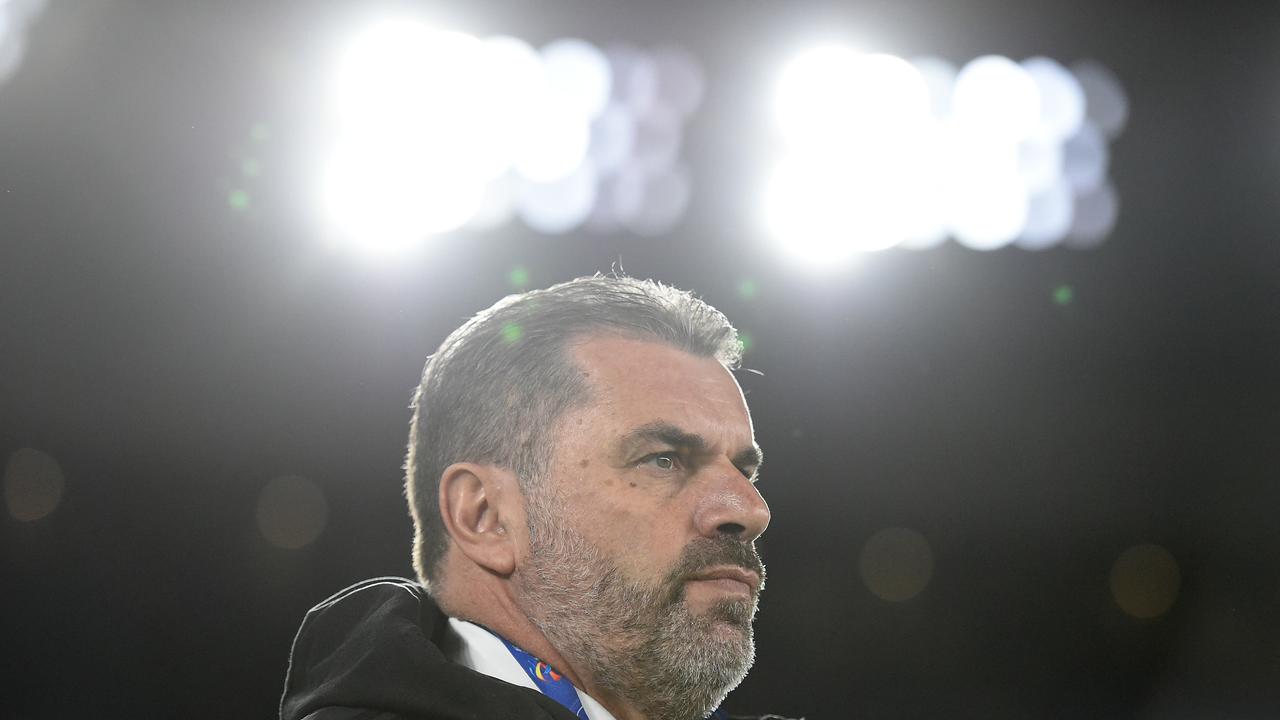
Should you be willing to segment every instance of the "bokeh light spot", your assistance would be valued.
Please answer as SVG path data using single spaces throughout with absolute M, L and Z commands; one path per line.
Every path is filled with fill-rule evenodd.
M 694 112 L 701 103 L 705 90 L 705 74 L 697 58 L 684 49 L 675 47 L 663 47 L 655 50 L 652 57 L 657 79 L 658 102 L 685 116 Z
M 551 235 L 567 233 L 580 225 L 589 217 L 596 202 L 598 191 L 597 176 L 593 165 L 588 162 L 581 164 L 568 175 L 553 181 L 543 182 L 523 181 L 515 199 L 515 210 L 525 224 L 539 232 Z
M 274 478 L 264 487 L 259 496 L 256 515 L 259 530 L 265 539 L 274 546 L 286 549 L 299 549 L 314 542 L 326 526 L 328 518 L 328 503 L 322 490 L 314 482 L 299 476 L 290 475 Z
M 1077 78 L 1085 97 L 1087 117 L 1096 124 L 1107 137 L 1113 139 L 1122 133 L 1127 122 L 1129 113 L 1129 103 L 1127 95 L 1115 73 L 1096 61 L 1083 60 L 1074 64 L 1071 68 Z
M 934 563 L 932 551 L 924 536 L 912 529 L 898 527 L 883 529 L 873 535 L 865 544 L 859 557 L 859 569 L 862 581 L 873 594 L 889 602 L 903 602 L 914 598 L 926 588 L 932 577 Z
M 1176 601 L 1180 587 L 1180 573 L 1178 564 L 1170 552 L 1158 545 L 1148 543 L 1130 547 L 1119 556 L 1112 567 L 1110 575 L 1110 588 L 1115 602 L 1128 615 L 1141 619 L 1152 619 L 1165 614 Z
M 1022 233 L 1015 241 L 1018 247 L 1033 251 L 1045 250 L 1061 242 L 1068 234 L 1074 221 L 1076 199 L 1071 185 L 1065 178 L 1059 177 L 1051 186 L 1035 194 L 1029 198 L 1026 223 Z
M 956 78 L 952 98 L 953 117 L 969 131 L 1014 141 L 1027 137 L 1037 125 L 1041 111 L 1039 90 L 1031 74 L 1019 64 L 1003 56 L 990 55 L 972 60 L 961 69 Z
M 1109 183 L 1105 183 L 1094 191 L 1082 193 L 1075 198 L 1073 223 L 1069 234 L 1065 242 L 1066 246 L 1075 249 L 1087 249 L 1095 247 L 1102 243 L 1112 232 L 1118 219 L 1119 207 L 1119 199 L 1113 186 Z
M 610 98 L 612 78 L 610 65 L 604 53 L 589 42 L 574 38 L 564 38 L 552 42 L 541 50 L 542 61 L 545 68 L 549 91 L 557 102 L 588 119 L 596 117 L 604 108 Z
M 741 281 L 738 286 L 738 293 L 741 298 L 745 300 L 751 300 L 757 297 L 759 291 L 758 284 L 752 279 L 747 278 Z
M 260 175 L 261 171 L 261 164 L 256 158 L 250 157 L 242 159 L 241 166 L 241 170 L 244 175 L 248 177 L 256 177 Z
M 486 231 L 493 230 L 508 222 L 515 214 L 516 196 L 523 181 L 511 174 L 506 174 L 489 182 L 484 186 L 482 198 L 479 207 L 464 226 L 473 230 Z
M 4 481 L 4 496 L 6 505 L 11 516 L 18 521 L 27 522 L 39 520 L 51 514 L 60 503 L 64 489 L 63 473 L 57 461 L 49 455 L 33 448 L 22 448 L 11 454 L 5 466 Z
M 1078 192 L 1086 192 L 1097 189 L 1106 181 L 1109 165 L 1109 149 L 1106 139 L 1099 128 L 1093 124 L 1086 122 L 1080 129 L 1063 147 L 1062 172 Z
M 264 142 L 270 138 L 270 129 L 268 125 L 264 123 L 255 123 L 250 130 L 250 137 L 257 142 Z
M 1053 299 L 1056 304 L 1060 306 L 1064 306 L 1070 304 L 1074 298 L 1074 289 L 1069 285 L 1064 284 L 1055 288 L 1053 292 Z
M 691 194 L 691 182 L 688 170 L 681 164 L 662 169 L 631 168 L 619 177 L 615 189 L 614 210 L 618 218 L 624 226 L 639 235 L 652 237 L 665 233 L 672 229 L 682 217 L 688 205 Z
M 929 94 L 931 115 L 936 120 L 941 120 L 949 116 L 954 83 L 958 70 L 952 63 L 936 57 L 927 56 L 912 59 L 911 62 L 921 74 Z
M 522 290 L 528 287 L 530 277 L 527 269 L 522 266 L 517 266 L 508 273 L 508 280 L 511 286 L 517 289 Z
M 523 335 L 522 326 L 512 323 L 504 325 L 501 332 L 503 341 L 509 344 L 517 342 Z
M 750 333 L 744 332 L 740 332 L 738 338 L 738 343 L 741 351 L 745 353 L 751 350 L 754 344 L 753 338 Z
M 228 197 L 228 204 L 233 210 L 242 211 L 247 209 L 250 203 L 250 198 L 247 192 L 241 189 L 236 189 L 229 192 Z
M 1038 88 L 1040 100 L 1040 129 L 1057 140 L 1073 137 L 1085 119 L 1085 94 L 1076 77 L 1058 62 L 1046 57 L 1034 57 L 1023 61 L 1022 66 L 1030 75 Z
M 772 100 L 780 146 L 760 204 L 762 224 L 784 249 L 822 269 L 834 267 L 854 253 L 900 247 L 916 250 L 938 246 L 949 236 L 967 248 L 989 252 L 1012 244 L 1037 252 L 1060 244 L 1089 248 L 1101 242 L 1114 225 L 1114 195 L 1106 192 L 1110 140 L 1122 125 L 1123 91 L 1107 69 L 1078 64 L 1082 77 L 1047 57 L 1034 57 L 1020 63 L 996 54 L 976 58 L 959 69 L 945 61 L 926 56 L 909 62 L 887 54 L 861 54 L 845 46 L 823 46 L 799 55 L 783 68 Z M 1115 110 L 1095 112 L 1094 99 Z

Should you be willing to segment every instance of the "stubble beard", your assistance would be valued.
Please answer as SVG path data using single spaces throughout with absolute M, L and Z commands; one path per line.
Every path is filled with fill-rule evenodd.
M 693 574 L 716 565 L 731 564 L 764 571 L 754 547 L 738 540 L 701 538 L 689 544 L 676 567 L 660 583 L 650 585 L 628 579 L 616 563 L 586 539 L 544 509 L 530 508 L 531 559 L 513 578 L 526 614 L 555 648 L 598 686 L 632 703 L 650 720 L 694 720 L 707 717 L 744 677 L 754 661 L 753 621 L 758 598 L 720 600 L 700 616 L 692 613 L 684 599 L 684 582 Z

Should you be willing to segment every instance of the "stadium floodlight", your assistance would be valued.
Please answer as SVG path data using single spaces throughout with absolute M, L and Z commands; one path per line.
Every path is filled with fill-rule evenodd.
M 649 236 L 672 228 L 688 204 L 689 174 L 679 161 L 684 122 L 702 99 L 705 78 L 694 57 L 677 48 L 664 47 L 651 52 L 630 48 L 606 53 L 585 40 L 563 37 L 537 50 L 519 38 L 500 36 L 481 39 L 464 33 L 438 29 L 412 15 L 399 15 L 375 21 L 352 36 L 339 53 L 326 110 L 328 135 L 318 192 L 328 232 L 349 244 L 379 250 L 404 246 L 426 237 L 459 229 L 490 231 L 515 216 L 540 234 L 562 234 L 591 221 Z
M 486 178 L 505 169 L 487 150 L 492 144 L 491 103 L 486 103 L 485 47 L 477 38 L 461 33 L 436 29 L 416 18 L 402 16 L 384 19 L 355 34 L 340 54 L 330 102 L 335 136 L 321 177 L 321 203 L 331 231 L 344 241 L 355 241 L 362 247 L 381 250 L 459 227 L 479 208 Z
M 1012 245 L 1035 251 L 1059 244 L 1075 247 L 1095 246 L 1114 225 L 1118 200 L 1107 178 L 1109 128 L 1121 128 L 1128 107 L 1116 78 L 1096 63 L 1077 63 L 1077 73 L 1046 57 L 1032 57 L 1020 63 L 995 54 L 974 59 L 960 68 L 928 56 L 910 62 L 887 54 L 861 54 L 847 47 L 827 45 L 803 53 L 784 66 L 774 97 L 773 115 L 783 151 L 765 185 L 762 209 L 766 228 L 790 254 L 830 267 L 859 252 L 899 246 L 918 250 L 935 246 L 949 236 L 968 249 L 988 251 Z

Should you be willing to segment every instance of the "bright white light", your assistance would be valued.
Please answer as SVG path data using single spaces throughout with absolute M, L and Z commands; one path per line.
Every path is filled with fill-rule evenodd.
M 353 36 L 338 53 L 329 105 L 329 152 L 319 153 L 318 190 L 332 234 L 346 240 L 361 240 L 383 249 L 464 226 L 474 229 L 493 228 L 516 211 L 535 229 L 558 234 L 578 225 L 595 204 L 596 184 L 636 164 L 650 171 L 667 170 L 678 160 L 684 115 L 696 107 L 703 91 L 701 69 L 692 57 L 674 48 L 661 51 L 661 62 L 643 51 L 621 52 L 631 62 L 615 93 L 614 69 L 601 50 L 581 39 L 559 39 L 538 50 L 518 38 L 500 36 L 481 40 L 467 34 L 436 29 L 416 17 L 401 15 L 375 22 Z
M 1026 187 L 1012 162 L 990 162 L 1000 156 L 994 152 L 974 152 L 973 157 L 982 157 L 986 162 L 962 162 L 955 167 L 965 169 L 956 176 L 946 199 L 951 233 L 962 245 L 975 250 L 994 250 L 1009 244 L 1024 230 L 1028 212 L 1028 199 Z
M 790 143 L 823 142 L 846 135 L 855 121 L 859 108 L 858 98 L 845 87 L 849 79 L 855 75 L 860 55 L 851 49 L 838 46 L 827 46 L 812 50 L 791 61 L 783 70 L 778 84 L 774 105 L 778 126 L 785 140 Z
M 936 120 L 942 120 L 950 114 L 954 85 L 958 70 L 953 64 L 939 58 L 926 56 L 912 59 L 911 63 L 919 72 L 924 81 L 929 94 L 931 115 Z
M 323 211 L 333 233 L 343 242 L 357 241 L 371 251 L 384 251 L 462 226 L 480 206 L 485 179 L 501 174 L 512 159 L 493 149 L 509 147 L 500 116 L 495 113 L 490 90 L 498 68 L 504 68 L 502 47 L 494 48 L 467 34 L 437 30 L 412 17 L 396 17 L 377 23 L 353 37 L 340 54 L 332 99 L 336 124 L 332 155 L 320 175 Z
M 881 54 L 863 55 L 842 47 L 823 47 L 805 54 L 790 63 L 783 72 L 778 88 L 775 105 L 779 126 L 787 142 L 794 147 L 830 151 L 847 151 L 880 142 L 882 133 L 906 134 L 929 117 L 930 97 L 924 78 L 914 66 L 897 57 Z
M 475 213 L 466 223 L 467 228 L 480 231 L 493 230 L 507 223 L 515 213 L 515 198 L 521 182 L 511 174 L 507 174 L 486 184 L 481 202 Z
M 597 177 L 593 166 L 588 162 L 582 164 L 571 174 L 552 182 L 522 182 L 516 200 L 516 211 L 525 223 L 536 231 L 546 234 L 563 234 L 582 224 L 590 214 L 596 199 Z
M 396 18 L 376 24 L 354 37 L 340 57 L 334 96 L 335 105 L 340 121 L 350 128 L 403 132 L 413 127 L 418 134 L 463 129 L 476 112 L 477 75 L 481 65 L 482 45 L 478 39 L 462 33 L 437 30 L 416 19 Z
M 566 177 L 582 164 L 588 150 L 590 138 L 589 118 L 571 107 L 553 103 L 542 103 L 531 110 L 523 120 L 527 128 L 524 144 L 516 160 L 515 169 L 526 179 L 536 182 L 552 182 Z
M 548 78 L 540 56 L 536 50 L 522 39 L 506 36 L 494 36 L 483 40 L 483 74 L 482 84 L 490 101 L 501 106 L 523 107 L 532 103 L 547 90 Z
M 323 203 L 330 226 L 341 242 L 355 241 L 374 251 L 386 250 L 460 227 L 480 208 L 484 186 L 477 180 L 468 180 L 434 165 L 429 154 L 420 147 L 365 146 L 338 152 L 325 170 L 322 185 Z
M 472 152 L 472 172 L 486 179 L 496 178 L 510 168 L 529 139 L 525 119 L 546 98 L 548 81 L 539 55 L 530 45 L 517 38 L 498 36 L 484 40 L 476 80 L 478 107 L 470 119 L 474 124 L 465 131 L 467 136 L 476 139 Z
M 904 206 L 911 208 L 898 219 L 902 224 L 902 247 L 915 250 L 931 248 L 944 242 L 948 234 L 946 211 L 946 199 L 954 169 L 949 163 L 955 159 L 946 144 L 950 137 L 944 126 L 934 123 L 921 126 L 920 133 L 911 140 L 901 144 L 901 154 L 895 162 L 900 179 L 898 191 L 905 197 Z
M 911 216 L 910 193 L 904 191 L 904 175 L 882 175 L 854 166 L 830 163 L 823 158 L 796 154 L 784 159 L 767 188 L 763 206 L 766 225 L 793 255 L 815 265 L 841 261 L 858 252 L 886 249 L 905 240 L 909 231 L 905 220 Z
M 1060 178 L 1056 183 L 1030 197 L 1026 225 L 1022 233 L 1016 240 L 1016 245 L 1021 248 L 1035 251 L 1049 248 L 1062 241 L 1070 230 L 1073 222 L 1075 197 L 1071 185 L 1064 179 Z
M 1030 74 L 1022 66 L 1003 56 L 985 56 L 973 60 L 962 68 L 956 79 L 953 96 L 952 112 L 955 121 L 966 126 L 975 133 L 983 133 L 1015 143 L 1031 134 L 1035 128 L 1040 116 L 1040 103 L 1039 92 Z
M 763 205 L 765 226 L 793 258 L 818 267 L 846 260 L 859 249 L 849 238 L 853 231 L 843 179 L 829 165 L 807 168 L 795 161 L 781 165 L 766 188 Z
M 1092 93 L 1111 100 L 1108 107 L 1122 106 L 1123 94 L 1107 71 L 1092 72 L 1087 64 L 1080 79 L 1055 61 L 1039 56 L 1020 64 L 1001 56 L 978 57 L 958 71 L 945 61 L 925 56 L 910 63 L 889 55 L 861 55 L 846 47 L 824 46 L 802 54 L 784 67 L 775 90 L 773 111 L 783 146 L 779 166 L 767 183 L 761 208 L 769 231 L 794 254 L 820 264 L 838 260 L 856 252 L 899 245 L 912 250 L 936 246 L 949 235 L 968 248 L 990 251 L 1014 243 L 1033 251 L 1063 242 L 1077 247 L 1093 242 L 1113 226 L 1116 203 L 1106 184 L 1108 153 L 1105 134 L 1092 121 L 1090 82 L 1100 88 Z
M 609 100 L 612 79 L 609 62 L 602 52 L 590 43 L 576 39 L 561 39 L 548 44 L 541 52 L 552 103 L 562 106 L 589 119 L 593 118 L 603 110 Z
M 1072 73 L 1054 60 L 1044 57 L 1032 57 L 1021 64 L 1034 81 L 1039 93 L 1040 101 L 1039 132 L 1060 141 L 1072 137 L 1078 132 L 1085 117 L 1085 94 L 1080 84 Z

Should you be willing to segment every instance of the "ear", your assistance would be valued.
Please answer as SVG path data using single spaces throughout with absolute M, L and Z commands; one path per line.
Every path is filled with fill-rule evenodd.
M 521 499 L 515 476 L 511 471 L 493 465 L 472 463 L 456 463 L 443 470 L 439 487 L 439 506 L 445 528 L 457 548 L 475 564 L 496 574 L 507 576 L 514 572 L 516 552 L 512 530 L 523 526 L 522 508 Z

